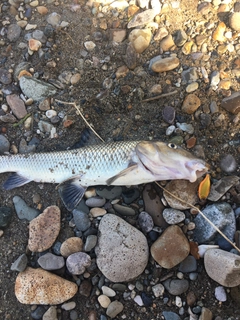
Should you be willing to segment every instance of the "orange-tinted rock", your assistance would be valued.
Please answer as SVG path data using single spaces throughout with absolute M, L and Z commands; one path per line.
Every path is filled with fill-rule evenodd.
M 224 42 L 226 39 L 224 35 L 226 28 L 226 26 L 224 22 L 220 22 L 217 27 L 215 31 L 213 33 L 213 39 L 217 41 Z
M 44 15 L 48 13 L 48 9 L 46 7 L 42 6 L 39 6 L 36 8 L 39 14 L 40 13 L 42 15 Z
M 182 109 L 183 112 L 188 114 L 192 114 L 198 109 L 201 104 L 201 102 L 199 98 L 194 94 L 188 94 L 184 100 L 183 102 Z
M 52 246 L 56 239 L 59 233 L 60 229 L 60 220 L 61 216 L 60 209 L 56 206 L 50 206 L 44 210 L 42 214 L 41 214 L 30 222 L 29 227 L 29 235 L 28 246 L 30 251 L 37 252 L 41 252 L 46 250 Z
M 82 251 L 83 246 L 83 242 L 81 238 L 75 237 L 70 237 L 62 243 L 60 250 L 61 255 L 66 258 L 72 254 L 78 252 Z
M 159 59 L 153 62 L 151 68 L 154 72 L 163 72 L 172 70 L 178 67 L 178 66 L 180 62 L 178 58 L 174 57 L 166 57 L 168 58 Z
M 76 294 L 78 287 L 75 283 L 71 282 L 51 273 L 40 268 L 34 269 L 29 267 L 24 271 L 19 273 L 16 279 L 15 286 L 15 294 L 19 302 L 26 304 L 35 304 L 52 305 L 60 304 L 72 298 Z
M 30 50 L 35 51 L 37 51 L 41 48 L 42 44 L 39 40 L 31 39 L 30 39 L 28 44 L 30 49 Z

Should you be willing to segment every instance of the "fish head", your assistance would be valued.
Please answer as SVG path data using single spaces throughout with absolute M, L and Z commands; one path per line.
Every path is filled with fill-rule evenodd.
M 155 142 L 148 141 L 144 141 L 139 143 L 136 147 L 136 153 L 141 163 L 145 169 L 149 171 L 155 176 L 155 180 L 162 180 L 185 179 L 194 182 L 209 170 L 204 160 L 196 158 L 189 152 L 180 147 L 173 143 Z

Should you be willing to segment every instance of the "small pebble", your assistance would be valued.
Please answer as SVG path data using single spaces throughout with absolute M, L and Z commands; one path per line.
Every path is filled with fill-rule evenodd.
M 91 257 L 85 253 L 83 252 L 76 252 L 78 253 L 74 253 L 69 256 L 68 257 L 66 261 L 66 265 L 68 269 L 69 272 L 74 275 L 80 275 L 84 273 L 86 268 L 90 266 L 91 264 Z
M 100 295 L 98 298 L 98 301 L 103 308 L 107 308 L 111 302 L 111 301 L 108 296 L 107 296 L 103 294 L 104 295 Z
M 14 271 L 22 272 L 23 271 L 26 269 L 28 260 L 26 254 L 21 254 L 23 255 L 19 256 L 17 260 L 13 262 L 13 264 L 11 266 L 11 270 Z
M 102 286 L 102 288 L 101 288 L 104 295 L 108 296 L 109 297 L 114 297 L 116 294 L 116 292 L 112 289 L 106 286 Z

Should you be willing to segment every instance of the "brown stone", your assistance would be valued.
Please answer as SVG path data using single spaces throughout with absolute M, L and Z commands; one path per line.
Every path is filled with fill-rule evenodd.
M 24 102 L 23 101 L 19 96 L 15 94 L 13 94 L 6 96 L 6 98 L 7 102 L 13 113 L 18 119 L 22 119 L 23 117 L 27 115 L 27 113 Z
M 183 112 L 188 114 L 192 114 L 198 109 L 201 104 L 201 100 L 194 94 L 188 94 L 184 100 L 182 106 L 182 110 Z
M 141 53 L 149 46 L 152 36 L 151 30 L 149 29 L 133 29 L 129 35 L 129 40 L 133 45 L 134 48 L 137 53 Z
M 48 9 L 44 6 L 39 6 L 36 8 L 39 14 L 40 13 L 42 15 L 44 15 L 48 13 Z
M 52 246 L 56 239 L 59 233 L 60 229 L 60 220 L 61 216 L 60 209 L 56 206 L 50 206 L 43 211 L 43 213 L 38 216 L 31 221 L 29 225 L 29 235 L 28 246 L 30 251 L 37 252 L 42 252 L 46 250 Z
M 76 293 L 78 289 L 77 285 L 58 276 L 40 268 L 34 269 L 29 267 L 24 271 L 19 273 L 16 279 L 15 286 L 15 294 L 19 302 L 26 304 L 40 304 L 45 305 L 54 304 L 52 305 L 60 304 L 72 298 Z
M 223 99 L 221 105 L 224 109 L 233 114 L 238 114 L 240 111 L 240 91 L 233 93 L 232 95 Z
M 213 33 L 213 39 L 220 42 L 224 42 L 226 39 L 224 35 L 226 28 L 226 26 L 224 22 L 220 22 L 217 27 L 215 31 Z
M 152 66 L 151 67 L 154 72 L 163 72 L 172 70 L 178 67 L 178 66 L 180 62 L 178 58 L 174 57 L 166 57 L 168 58 L 159 59 L 153 62 Z
M 60 250 L 61 255 L 66 258 L 72 254 L 77 252 L 81 252 L 83 247 L 83 242 L 81 238 L 75 237 L 70 237 L 62 243 Z
M 151 254 L 153 258 L 158 264 L 164 268 L 168 269 L 172 268 L 184 260 L 189 254 L 190 250 L 190 246 L 188 241 L 181 229 L 181 228 L 175 225 L 172 225 L 166 229 L 160 237 L 155 241 L 151 247 Z
M 170 34 L 168 35 L 160 41 L 160 48 L 164 51 L 168 51 L 174 49 L 176 47 L 172 37 Z
M 39 40 L 31 39 L 30 38 L 28 45 L 29 45 L 29 49 L 33 51 L 37 51 L 41 48 L 42 44 Z

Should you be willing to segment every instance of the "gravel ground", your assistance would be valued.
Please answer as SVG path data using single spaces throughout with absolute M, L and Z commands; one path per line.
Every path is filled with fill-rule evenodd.
M 79 141 L 81 133 L 85 125 L 70 102 L 78 104 L 84 116 L 105 141 L 120 140 L 157 140 L 175 142 L 206 160 L 211 166 L 211 177 L 213 182 L 229 175 L 239 176 L 240 142 L 239 102 L 234 100 L 232 94 L 240 92 L 239 78 L 240 74 L 240 3 L 231 0 L 195 1 L 138 1 L 95 2 L 78 0 L 52 1 L 8 0 L 0 3 L 0 82 L 1 96 L 0 125 L 1 135 L 5 137 L 1 142 L 1 152 L 36 152 L 62 150 L 69 148 Z M 15 213 L 13 197 L 17 195 L 26 201 L 27 205 L 42 211 L 48 206 L 57 205 L 61 208 L 61 230 L 57 240 L 61 242 L 76 234 L 70 222 L 72 215 L 63 206 L 54 185 L 31 183 L 10 191 L 0 190 L 1 207 L 11 208 L 13 213 L 11 222 L 3 231 L 0 241 L 0 295 L 1 299 L 0 314 L 2 319 L 31 319 L 36 306 L 24 305 L 16 300 L 14 288 L 17 272 L 10 270 L 12 263 L 23 253 L 27 253 L 29 266 L 36 267 L 38 255 L 27 251 L 29 221 L 20 220 Z M 193 319 L 189 316 L 187 298 L 191 291 L 196 297 L 190 308 L 194 308 L 197 320 L 203 307 L 211 310 L 213 320 L 239 319 L 240 309 L 239 286 L 234 290 L 226 288 L 227 301 L 221 302 L 215 296 L 215 288 L 220 285 L 207 275 L 202 260 L 197 261 L 197 279 L 191 282 L 188 291 L 180 295 L 182 311 L 175 296 L 167 292 L 160 299 L 153 296 L 151 279 L 177 277 L 178 266 L 168 270 L 157 267 L 155 262 L 150 258 L 145 272 L 138 279 L 125 284 L 128 292 L 136 290 L 137 295 L 144 292 L 151 297 L 150 307 L 146 302 L 141 306 L 131 298 L 126 298 L 120 290 L 114 299 L 121 302 L 125 309 L 114 318 L 120 319 L 178 319 L 162 312 L 171 311 L 179 315 L 180 319 Z M 75 313 L 58 308 L 58 319 L 108 319 L 106 311 L 97 300 L 102 283 L 100 270 L 94 269 L 88 280 L 92 284 L 90 296 L 78 292 L 72 300 L 76 302 Z M 238 181 L 221 199 L 228 202 L 236 211 L 240 203 L 240 186 Z M 154 16 L 139 27 L 130 27 L 129 23 L 135 13 L 145 12 L 151 8 L 155 8 Z M 159 54 L 163 58 L 171 58 L 169 70 L 155 69 Z M 21 75 L 30 75 L 39 80 L 31 86 L 20 80 Z M 34 97 L 43 83 L 49 85 L 43 95 L 45 99 Z M 141 208 L 143 186 L 135 203 Z M 65 272 L 62 276 L 77 282 L 77 279 Z M 4 173 L 0 178 L 1 185 L 6 179 L 8 174 Z M 51 99 L 47 99 L 50 90 L 55 91 Z M 128 36 L 134 30 L 144 32 Z M 212 318 L 202 314 L 201 320 Z M 96 284 L 92 280 L 95 276 L 99 277 Z M 41 306 L 40 312 L 49 308 Z M 168 95 L 157 99 L 157 95 Z M 201 207 L 212 202 L 208 200 Z M 128 216 L 128 222 L 135 224 Z M 110 288 L 113 283 L 106 281 Z M 154 97 L 151 101 L 143 101 Z

